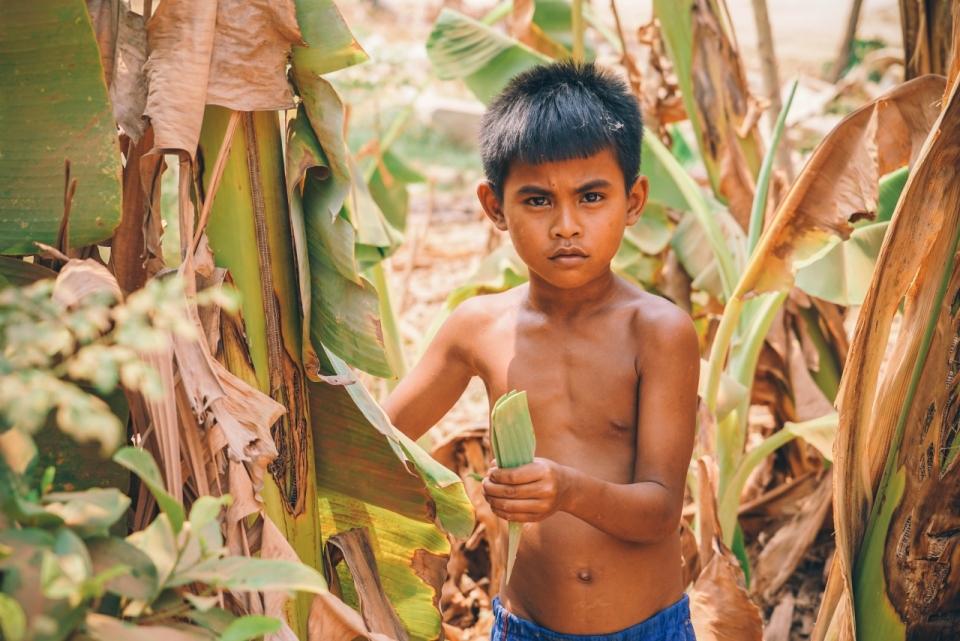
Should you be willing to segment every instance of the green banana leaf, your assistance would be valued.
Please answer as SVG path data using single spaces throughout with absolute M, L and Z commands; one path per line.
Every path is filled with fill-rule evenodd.
M 57 278 L 57 273 L 40 265 L 15 258 L 0 256 L 0 289 L 9 285 L 23 287 L 42 279 L 53 279 Z
M 121 164 L 116 127 L 106 85 L 98 45 L 84 0 L 41 0 L 37 2 L 5 2 L 0 5 L 0 96 L 0 184 L 0 222 L 5 230 L 0 241 L 0 254 L 36 254 L 35 241 L 55 246 L 64 207 L 65 159 L 70 159 L 70 177 L 78 180 L 72 204 L 69 229 L 70 246 L 80 247 L 109 238 L 121 219 Z
M 385 578 L 385 584 L 413 638 L 435 638 L 441 618 L 433 603 L 439 593 L 416 572 L 418 561 L 432 562 L 443 571 L 447 544 L 434 525 L 434 517 L 443 528 L 460 536 L 469 536 L 473 525 L 472 509 L 457 476 L 439 465 L 406 438 L 394 432 L 384 414 L 358 382 L 347 387 L 313 382 L 301 381 L 309 398 L 309 479 L 307 512 L 295 518 L 282 507 L 286 494 L 271 481 L 263 492 L 273 522 L 284 523 L 286 533 L 303 561 L 319 568 L 319 526 L 342 531 L 343 515 L 336 511 L 327 518 L 315 512 L 319 495 L 321 509 L 330 509 L 330 497 L 342 496 L 342 501 L 362 500 L 367 508 L 395 521 L 388 532 L 374 531 L 377 540 L 396 539 L 389 555 L 377 554 L 381 573 L 401 582 L 393 591 Z M 248 259 L 256 250 L 250 183 L 245 173 L 249 156 L 241 132 L 237 135 L 212 212 L 208 233 L 219 264 L 241 274 L 234 279 L 242 295 L 244 318 L 257 318 L 266 329 L 258 261 Z M 287 230 L 282 167 L 277 167 L 281 154 L 276 116 L 266 113 L 257 121 L 256 136 L 267 207 L 274 292 L 280 304 L 282 334 L 286 353 L 293 358 L 302 354 L 302 323 L 295 293 L 297 289 L 292 230 Z M 322 199 L 325 156 L 303 113 L 290 124 L 287 153 L 293 195 L 300 198 L 295 176 L 305 174 L 304 211 L 314 211 L 313 221 L 353 232 L 349 221 L 339 216 L 334 224 Z M 210 107 L 201 138 L 201 148 L 206 156 L 215 155 L 227 118 L 227 111 Z M 266 334 L 256 334 L 247 323 L 253 361 L 263 390 L 270 390 Z M 351 377 L 350 368 L 314 338 L 314 344 L 320 346 L 323 371 L 334 376 Z M 318 276 L 315 263 L 309 260 L 309 275 L 327 288 L 332 280 L 352 284 L 326 259 L 326 270 Z M 310 600 L 297 599 L 288 614 L 295 627 L 303 628 Z M 419 535 L 412 540 L 407 522 L 418 519 Z M 349 233 L 340 247 L 348 254 L 355 246 Z M 405 571 L 393 561 L 401 553 L 408 563 Z M 216 142 L 207 147 L 207 138 Z
M 488 104 L 514 75 L 532 67 L 549 62 L 549 58 L 499 31 L 455 11 L 443 8 L 426 43 L 428 56 L 438 76 L 442 79 L 462 78 L 465 83 L 481 102 Z
M 355 256 L 361 270 L 366 269 L 380 262 L 391 255 L 403 242 L 403 234 L 390 223 L 381 211 L 371 193 L 368 185 L 363 179 L 363 172 L 351 156 L 349 163 L 352 178 L 351 195 L 345 206 L 345 214 L 356 230 Z
M 949 576 L 957 558 L 956 508 L 960 485 L 957 453 L 960 448 L 960 420 L 957 348 L 960 323 L 960 220 L 957 215 L 958 186 L 954 177 L 943 170 L 960 164 L 960 83 L 955 76 L 939 114 L 914 165 L 890 223 L 889 236 L 878 257 L 877 272 L 862 309 L 848 359 L 838 403 L 841 418 L 837 436 L 837 500 L 838 556 L 844 564 L 847 596 L 852 598 L 853 624 L 840 634 L 863 639 L 895 640 L 955 637 L 958 583 Z M 896 345 L 889 359 L 884 356 L 893 316 L 903 305 Z
M 389 224 L 394 228 L 403 232 L 406 228 L 407 215 L 409 208 L 409 193 L 408 188 L 410 184 L 426 182 L 426 177 L 410 167 L 399 157 L 391 151 L 386 151 L 382 156 L 382 166 L 377 167 L 368 183 L 370 194 Z
M 470 536 L 474 523 L 473 510 L 459 477 L 429 457 L 420 447 L 394 429 L 381 409 L 343 361 L 326 350 L 321 355 L 322 369 L 329 382 L 309 383 L 322 532 L 324 537 L 356 527 L 368 527 L 373 538 L 375 553 L 384 588 L 412 639 L 438 639 L 441 634 L 441 619 L 438 604 L 450 544 L 434 524 L 462 539 Z M 345 600 L 350 603 L 349 591 L 345 590 Z M 342 582 L 349 584 L 349 578 L 342 576 Z
M 369 57 L 353 36 L 333 0 L 295 0 L 297 19 L 306 47 L 294 46 L 293 51 L 294 65 L 303 72 L 317 76 L 365 62 Z
M 319 502 L 321 529 L 324 540 L 333 535 L 355 528 L 366 527 L 370 533 L 382 585 L 411 641 L 432 641 L 441 638 L 442 628 L 439 606 L 440 590 L 446 575 L 446 560 L 450 551 L 450 544 L 446 536 L 431 524 L 396 513 L 336 492 L 324 489 Z M 358 610 L 360 603 L 352 578 L 344 564 L 339 564 L 336 569 L 343 594 L 343 601 Z
M 303 342 L 313 354 L 321 344 L 354 366 L 380 377 L 393 378 L 394 374 L 384 350 L 377 293 L 372 284 L 360 276 L 355 255 L 356 233 L 349 220 L 335 212 L 342 212 L 342 205 L 334 207 L 342 188 L 311 122 L 306 116 L 307 109 L 301 105 L 297 117 L 288 122 L 287 169 L 287 187 L 291 205 L 291 223 L 297 262 L 300 268 L 300 288 L 305 317 L 308 321 L 308 339 Z M 317 359 L 315 355 L 305 357 L 305 363 Z M 303 177 L 303 192 L 298 186 Z
M 851 237 L 845 241 L 833 243 L 799 267 L 795 285 L 808 294 L 844 306 L 862 304 L 873 275 L 875 264 L 891 218 L 909 176 L 909 166 L 904 166 L 882 177 L 879 182 L 877 212 L 875 221 L 864 220 L 855 223 Z
M 798 270 L 795 285 L 808 294 L 830 302 L 845 306 L 862 304 L 871 281 L 879 252 L 890 222 L 881 222 L 855 229 L 848 240 L 831 244 L 825 252 L 819 252 L 820 256 Z

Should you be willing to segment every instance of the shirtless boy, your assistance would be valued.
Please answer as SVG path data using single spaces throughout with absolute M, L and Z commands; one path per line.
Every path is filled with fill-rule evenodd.
M 693 447 L 700 359 L 698 339 L 689 316 L 668 301 L 634 287 L 612 273 L 610 266 L 626 228 L 639 220 L 649 193 L 648 180 L 639 174 L 642 127 L 639 106 L 622 81 L 590 64 L 559 63 L 533 69 L 518 76 L 491 105 L 481 124 L 480 143 L 487 181 L 477 188 L 481 204 L 498 229 L 509 233 L 518 254 L 529 267 L 529 284 L 504 293 L 470 299 L 456 309 L 412 372 L 400 384 L 383 407 L 397 428 L 416 439 L 453 407 L 473 375 L 483 379 L 491 404 L 510 390 L 526 391 L 536 438 L 536 458 L 531 464 L 511 469 L 493 468 L 482 486 L 489 504 L 499 518 L 526 524 L 510 582 L 500 586 L 491 641 L 564 640 L 685 641 L 694 639 L 687 598 L 682 589 L 679 526 L 686 474 Z

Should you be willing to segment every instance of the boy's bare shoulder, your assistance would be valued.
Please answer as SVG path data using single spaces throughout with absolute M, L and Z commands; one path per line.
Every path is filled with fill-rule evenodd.
M 470 298 L 459 304 L 450 316 L 448 323 L 458 334 L 469 333 L 474 335 L 503 323 L 508 323 L 515 319 L 522 299 L 523 291 L 529 286 L 523 285 L 504 292 L 483 295 Z
M 628 304 L 632 311 L 631 317 L 633 333 L 642 352 L 647 352 L 652 355 L 668 353 L 680 355 L 695 355 L 699 360 L 699 338 L 692 320 L 688 313 L 667 299 L 629 285 Z

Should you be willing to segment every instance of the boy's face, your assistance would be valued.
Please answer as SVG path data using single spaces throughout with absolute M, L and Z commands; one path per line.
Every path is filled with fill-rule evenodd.
M 612 149 L 606 149 L 588 158 L 533 164 L 518 162 L 512 164 L 504 186 L 503 203 L 499 202 L 489 184 L 484 181 L 478 188 L 478 196 L 486 213 L 500 230 L 508 231 L 520 257 L 536 275 L 558 288 L 573 289 L 584 285 L 605 274 L 620 245 L 626 226 L 635 224 L 639 220 L 647 199 L 649 186 L 645 176 L 640 176 L 629 191 L 625 191 L 623 174 Z

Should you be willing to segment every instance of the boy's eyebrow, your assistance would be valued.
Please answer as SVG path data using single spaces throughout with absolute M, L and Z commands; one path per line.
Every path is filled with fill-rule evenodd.
M 608 188 L 613 185 L 608 180 L 602 179 L 596 179 L 583 184 L 576 189 L 576 193 L 581 194 L 600 188 Z
M 548 196 L 554 193 L 548 189 L 531 185 L 525 185 L 518 188 L 516 194 L 542 196 Z
M 587 182 L 577 187 L 575 193 L 582 194 L 600 188 L 608 188 L 613 185 L 607 180 L 599 178 Z M 525 185 L 517 188 L 516 193 L 520 195 L 548 196 L 553 195 L 552 191 L 548 189 L 534 185 Z

